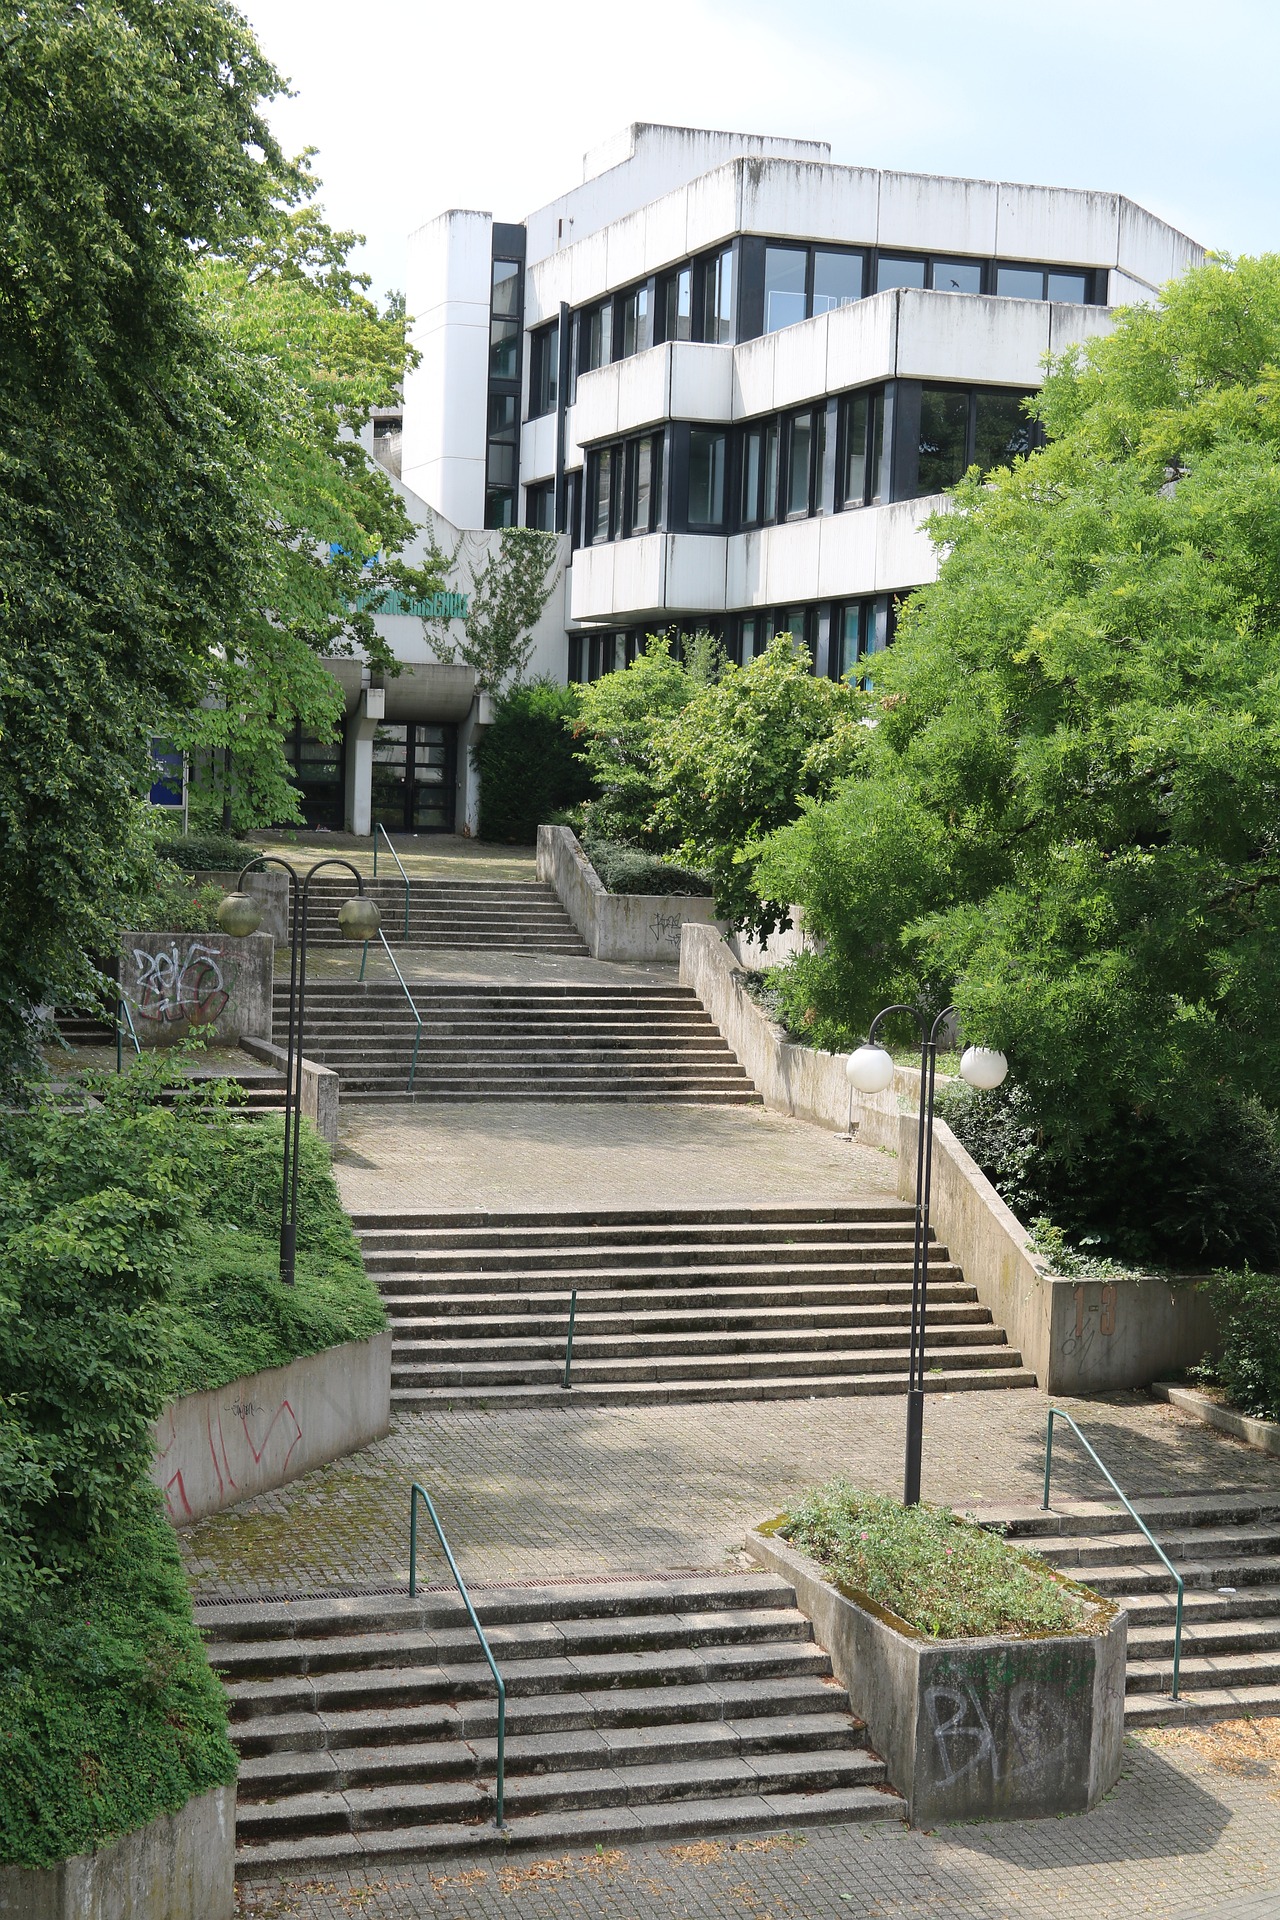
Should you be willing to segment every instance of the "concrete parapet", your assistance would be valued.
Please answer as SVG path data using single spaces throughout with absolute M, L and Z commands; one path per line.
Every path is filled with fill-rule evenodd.
M 866 1722 L 872 1745 L 885 1761 L 890 1782 L 904 1796 L 912 1825 L 987 1818 L 1026 1819 L 1083 1811 L 1097 1804 L 1121 1774 L 1128 1616 L 1120 1607 L 1094 1596 L 1090 1630 L 1074 1634 L 941 1640 L 930 1638 L 868 1600 L 829 1583 L 817 1565 L 766 1530 L 747 1533 L 747 1551 L 791 1584 L 858 1716 Z
M 390 1431 L 391 1332 L 387 1331 L 363 1341 L 352 1341 L 234 1381 L 219 1389 L 185 1395 L 169 1404 L 156 1425 L 151 1479 L 163 1490 L 170 1519 L 181 1526 L 294 1480 L 315 1467 L 356 1450 Z
M 270 935 L 276 946 L 288 945 L 290 937 L 290 901 L 288 876 L 278 868 L 261 869 L 246 876 L 243 890 L 260 902 L 262 917 L 258 932 Z M 193 876 L 196 880 L 216 882 L 228 892 L 239 889 L 239 870 L 217 870 Z
M 244 1033 L 270 1033 L 272 1016 L 274 944 L 269 934 L 259 932 L 241 940 L 218 932 L 139 932 L 121 931 L 118 976 L 140 1045 L 145 1048 L 172 1045 L 194 1034 L 234 1045 Z
M 1154 1395 L 1211 1426 L 1240 1440 L 1259 1451 L 1280 1457 L 1280 1423 L 1244 1414 L 1201 1391 L 1173 1384 L 1159 1383 L 1153 1389 Z
M 162 1816 L 88 1854 L 78 1855 L 42 1870 L 0 1866 L 0 1920 L 230 1920 L 234 1906 L 235 1786 L 230 1784 L 194 1797 L 175 1813 Z
M 716 926 L 713 900 L 704 896 L 610 894 L 604 887 L 573 832 L 566 827 L 541 825 L 538 830 L 537 878 L 550 883 L 595 960 L 676 964 L 679 958 L 682 927 L 689 924 Z
M 339 1077 L 338 1072 L 303 1057 L 301 1064 L 301 1113 L 311 1121 L 322 1138 L 331 1146 L 337 1145 L 339 1129 Z M 240 1041 L 241 1050 L 251 1057 L 285 1072 L 288 1058 L 287 1050 L 257 1036 L 244 1034 Z

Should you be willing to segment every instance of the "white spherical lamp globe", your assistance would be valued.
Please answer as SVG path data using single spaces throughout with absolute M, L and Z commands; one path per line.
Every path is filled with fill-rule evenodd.
M 1008 1071 L 1008 1062 L 1004 1052 L 984 1047 L 968 1046 L 962 1056 L 959 1069 L 961 1077 L 972 1087 L 979 1090 L 993 1090 L 1003 1083 Z
M 892 1058 L 886 1049 L 878 1045 L 864 1044 L 852 1052 L 847 1061 L 846 1072 L 851 1085 L 863 1094 L 881 1093 L 891 1085 L 894 1070 Z

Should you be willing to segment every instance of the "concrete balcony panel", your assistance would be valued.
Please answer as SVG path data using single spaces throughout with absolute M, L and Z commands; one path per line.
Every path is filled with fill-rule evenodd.
M 1204 250 L 1128 199 L 1120 198 L 1117 264 L 1137 280 L 1156 290 L 1204 259 Z
M 817 523 L 821 530 L 816 595 L 822 599 L 858 598 L 875 592 L 879 520 L 885 508 L 871 507 L 837 513 Z
M 569 288 L 559 296 L 573 306 L 578 306 L 602 295 L 608 288 L 608 253 L 606 232 L 600 231 L 575 243 L 560 259 L 569 263 Z
M 1117 269 L 1112 269 L 1109 275 L 1108 300 L 1111 307 L 1141 304 L 1152 304 L 1157 298 L 1156 292 L 1145 282 Z
M 728 423 L 733 417 L 733 372 L 734 350 L 731 346 L 678 342 L 665 349 L 670 355 L 669 415 L 672 419 Z
M 608 370 L 617 380 L 617 432 L 625 433 L 661 422 L 670 417 L 670 348 L 664 345 L 653 348 L 616 363 Z
M 520 481 L 525 485 L 554 476 L 556 441 L 556 415 L 551 413 L 524 423 L 521 432 Z
M 937 577 L 938 557 L 922 525 L 931 514 L 944 510 L 947 504 L 945 496 L 935 495 L 916 500 L 893 503 L 880 508 L 863 510 L 876 516 L 875 590 L 879 592 L 900 590 L 931 581 Z
M 727 539 L 722 536 L 682 534 L 649 536 L 646 540 L 620 544 L 647 545 L 654 538 L 666 538 L 665 606 L 672 611 L 719 613 L 726 609 L 726 587 Z
M 836 391 L 892 377 L 896 371 L 899 318 L 898 294 L 892 290 L 837 310 L 827 316 L 828 340 L 825 391 Z
M 618 406 L 619 396 L 618 365 L 610 365 L 582 374 L 577 381 L 575 404 L 571 414 L 575 444 L 584 447 L 616 437 L 618 430 Z
M 743 231 L 849 244 L 871 244 L 876 234 L 880 178 L 876 170 L 783 159 L 745 161 L 742 166 L 742 227 Z
M 1049 347 L 1057 355 L 1070 346 L 1104 336 L 1112 331 L 1114 323 L 1111 312 L 1104 308 L 1064 303 L 1052 303 L 1049 307 Z M 1148 301 L 1153 297 L 1144 289 L 1139 296 Z
M 770 335 L 737 346 L 733 351 L 733 386 L 732 405 L 734 419 L 747 418 L 770 412 L 774 405 L 775 344 L 779 335 Z
M 766 604 L 764 591 L 766 542 L 770 529 L 739 533 L 727 539 L 726 574 L 726 606 L 730 608 L 750 608 Z
M 817 598 L 822 520 L 814 518 L 768 528 L 761 533 L 762 563 L 762 586 L 765 605 L 777 605 L 811 601 Z
M 902 289 L 899 298 L 897 371 L 899 378 L 986 383 L 1004 386 L 1038 385 L 1043 377 L 1042 361 L 1050 343 L 1050 306 L 1045 302 Z
M 649 270 L 646 257 L 646 225 L 644 208 L 610 224 L 605 230 L 607 246 L 607 288 L 614 290 L 645 277 Z
M 663 611 L 666 570 L 666 535 L 656 534 L 633 539 L 580 548 L 574 557 L 568 614 L 573 621 L 588 621 L 598 624 L 618 618 Z
M 1115 194 L 1000 183 L 995 251 L 1004 259 L 1104 266 L 1116 264 L 1119 229 L 1120 199 Z
M 681 259 L 687 252 L 686 236 L 687 226 L 686 200 L 683 192 L 663 196 L 642 209 L 645 228 L 643 273 L 656 273 L 669 264 Z
M 684 252 L 695 253 L 729 239 L 739 230 L 739 168 L 731 164 L 716 169 L 690 182 L 684 193 L 686 227 Z
M 824 394 L 827 368 L 829 315 L 822 315 L 783 329 L 770 337 L 775 349 L 774 406 L 781 408 L 801 404 Z
M 995 252 L 997 186 L 995 182 L 886 171 L 879 176 L 878 245 L 886 250 L 921 251 L 988 257 Z

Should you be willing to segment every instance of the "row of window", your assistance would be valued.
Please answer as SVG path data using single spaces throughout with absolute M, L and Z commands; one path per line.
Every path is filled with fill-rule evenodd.
M 1026 391 L 895 381 L 731 428 L 674 424 L 668 433 L 651 432 L 595 449 L 588 455 L 582 540 L 590 545 L 666 527 L 703 533 L 747 530 L 824 513 L 933 494 L 955 484 L 973 464 L 987 472 L 1031 451 L 1039 432 L 1025 410 Z M 529 489 L 528 524 L 541 525 L 537 513 L 550 510 L 545 489 Z M 664 498 L 673 510 L 663 518 Z
M 495 258 L 492 262 L 486 458 L 485 526 L 493 529 L 515 524 L 519 463 L 520 397 L 523 262 L 519 259 Z
M 839 602 L 803 605 L 677 622 L 668 629 L 678 644 L 700 631 L 712 631 L 730 660 L 742 666 L 765 651 L 771 639 L 782 633 L 790 634 L 797 648 L 807 651 L 815 674 L 870 685 L 868 661 L 891 643 L 904 595 L 883 594 Z M 591 681 L 631 665 L 644 648 L 652 627 L 569 635 L 569 680 Z
M 699 257 L 577 310 L 571 317 L 567 359 L 568 405 L 572 405 L 578 375 L 672 339 L 730 343 L 754 338 L 850 304 L 872 293 L 900 287 L 1084 304 L 1105 300 L 1106 270 L 1065 268 L 1041 264 L 776 241 L 747 235 L 731 245 Z M 531 335 L 530 418 L 556 410 L 563 376 L 559 322 L 552 322 Z

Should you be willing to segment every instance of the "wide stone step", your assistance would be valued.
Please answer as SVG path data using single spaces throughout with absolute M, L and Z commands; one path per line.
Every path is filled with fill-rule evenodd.
M 501 1247 L 466 1249 L 464 1262 L 455 1249 L 415 1246 L 408 1236 L 400 1236 L 407 1244 L 396 1247 L 364 1237 L 361 1248 L 370 1271 L 387 1271 L 385 1263 L 414 1253 L 414 1270 L 420 1273 L 473 1273 L 487 1277 L 520 1272 L 532 1280 L 535 1275 L 644 1269 L 648 1271 L 721 1269 L 730 1264 L 748 1267 L 785 1264 L 791 1267 L 830 1267 L 840 1262 L 859 1266 L 902 1262 L 911 1249 L 907 1235 L 887 1236 L 849 1233 L 827 1239 L 778 1237 L 753 1240 L 728 1235 L 704 1237 L 701 1242 L 690 1242 L 674 1233 L 665 1241 L 630 1244 L 620 1235 L 606 1243 L 534 1249 Z M 935 1266 L 948 1278 L 952 1264 L 946 1246 L 934 1241 L 928 1250 L 931 1276 Z
M 653 1285 L 689 1297 L 689 1289 L 831 1287 L 911 1287 L 911 1262 L 898 1259 L 860 1260 L 850 1256 L 837 1264 L 811 1265 L 791 1259 L 769 1261 L 724 1259 L 716 1264 L 620 1267 L 602 1264 L 596 1268 L 537 1268 L 521 1271 L 420 1270 L 415 1266 L 406 1271 L 406 1255 L 370 1256 L 366 1266 L 392 1290 L 404 1286 L 421 1292 L 427 1280 L 434 1295 L 511 1292 L 527 1296 L 550 1293 L 566 1296 L 575 1287 L 580 1293 L 642 1291 Z M 948 1261 L 940 1261 L 936 1269 L 930 1262 L 930 1285 L 962 1284 L 962 1269 Z
M 1163 1552 L 1183 1571 L 1182 1562 L 1207 1563 L 1242 1556 L 1280 1556 L 1280 1519 L 1259 1523 L 1240 1523 L 1223 1526 L 1204 1526 L 1185 1532 L 1152 1526 Z M 1126 1562 L 1143 1563 L 1152 1558 L 1150 1544 L 1140 1532 L 1119 1532 L 1103 1537 L 1036 1541 L 1036 1549 L 1054 1565 L 1064 1568 L 1120 1565 Z
M 430 1410 L 567 1408 L 573 1406 L 646 1406 L 906 1394 L 908 1381 L 905 1363 L 900 1372 L 798 1375 L 739 1378 L 714 1377 L 616 1385 L 602 1383 L 580 1384 L 575 1376 L 569 1391 L 553 1386 L 421 1387 L 392 1385 L 392 1406 L 425 1412 Z M 1036 1373 L 1020 1365 L 1016 1352 L 1000 1350 L 1001 1363 L 948 1368 L 925 1377 L 925 1392 L 954 1392 L 1036 1387 Z
M 1264 1619 L 1273 1614 L 1280 1620 L 1280 1586 L 1263 1582 L 1245 1585 L 1225 1593 L 1193 1587 L 1186 1589 L 1184 1597 L 1184 1626 L 1189 1629 L 1192 1624 Z M 1133 1646 L 1138 1629 L 1163 1629 L 1172 1637 L 1175 1614 L 1175 1600 L 1171 1582 L 1166 1574 L 1166 1592 L 1125 1593 L 1121 1596 L 1130 1621 L 1129 1642 Z
M 1194 1589 L 1214 1591 L 1222 1587 L 1242 1588 L 1255 1584 L 1271 1586 L 1280 1583 L 1280 1556 L 1244 1554 L 1233 1559 L 1202 1561 L 1171 1555 L 1188 1592 Z M 1173 1591 L 1173 1578 L 1161 1563 L 1152 1558 L 1148 1562 L 1090 1563 L 1086 1570 L 1072 1574 L 1108 1598 L 1166 1594 Z
M 800 1205 L 715 1204 L 661 1209 L 610 1208 L 587 1210 L 405 1212 L 401 1211 L 352 1212 L 352 1225 L 359 1234 L 383 1229 L 464 1234 L 469 1239 L 476 1231 L 505 1237 L 552 1230 L 568 1242 L 573 1235 L 620 1230 L 630 1234 L 648 1229 L 682 1233 L 703 1227 L 758 1228 L 824 1227 L 838 1223 L 875 1228 L 912 1222 L 915 1210 L 907 1203 L 882 1199 Z
M 1180 1686 L 1190 1694 L 1210 1689 L 1235 1689 L 1252 1686 L 1280 1687 L 1280 1651 L 1226 1653 L 1211 1658 L 1198 1655 L 1184 1648 L 1181 1664 Z M 1172 1657 L 1165 1659 L 1129 1658 L 1126 1672 L 1126 1695 L 1169 1691 L 1172 1679 Z
M 1167 1691 L 1126 1693 L 1124 1714 L 1126 1727 L 1131 1729 L 1184 1724 L 1209 1724 L 1219 1721 L 1280 1716 L 1280 1684 L 1257 1684 L 1229 1687 L 1216 1683 L 1197 1687 L 1195 1691 L 1182 1693 L 1179 1701 L 1173 1703 Z
M 794 1305 L 765 1306 L 734 1312 L 660 1311 L 604 1313 L 585 1311 L 581 1301 L 575 1319 L 575 1339 L 678 1338 L 721 1336 L 733 1340 L 752 1333 L 778 1341 L 809 1334 L 840 1336 L 855 1332 L 901 1333 L 911 1325 L 907 1299 L 895 1307 L 841 1306 L 798 1312 Z M 420 1343 L 434 1343 L 460 1357 L 471 1344 L 505 1352 L 516 1343 L 530 1354 L 564 1345 L 569 1301 L 558 1302 L 554 1311 L 539 1313 L 531 1300 L 523 1302 L 524 1314 L 496 1311 L 487 1315 L 414 1312 L 413 1305 L 393 1297 L 385 1301 L 397 1346 L 415 1347 Z M 926 1314 L 926 1328 L 992 1325 L 990 1310 L 976 1302 L 940 1303 L 932 1298 Z
M 830 1245 L 912 1245 L 912 1221 L 831 1219 L 792 1221 L 687 1221 L 677 1218 L 602 1224 L 563 1223 L 549 1226 L 465 1228 L 436 1225 L 366 1226 L 354 1215 L 362 1249 L 369 1254 L 387 1250 L 460 1251 L 472 1258 L 480 1253 L 507 1252 L 524 1257 L 532 1250 L 586 1248 L 708 1245 L 714 1247 Z M 939 1244 L 931 1234 L 930 1258 Z
M 759 1094 L 747 1088 L 737 1091 L 695 1086 L 631 1088 L 610 1088 L 599 1082 L 572 1088 L 555 1087 L 539 1090 L 524 1082 L 465 1090 L 455 1087 L 408 1091 L 400 1082 L 380 1087 L 343 1090 L 343 1100 L 392 1105 L 429 1104 L 468 1106 L 501 1100 L 577 1104 L 625 1103 L 629 1104 L 713 1106 L 762 1105 Z
M 1280 1651 L 1280 1610 L 1265 1616 L 1249 1618 L 1224 1618 L 1214 1622 L 1184 1617 L 1182 1641 L 1184 1663 L 1189 1656 L 1203 1657 L 1234 1656 L 1245 1653 Z M 1174 1630 L 1172 1620 L 1165 1626 L 1135 1625 L 1131 1617 L 1128 1635 L 1130 1659 L 1171 1661 L 1174 1647 Z
M 777 1371 L 817 1356 L 839 1362 L 864 1354 L 903 1353 L 908 1346 L 909 1324 L 888 1328 L 728 1332 L 691 1332 L 606 1337 L 574 1327 L 573 1364 L 584 1380 L 612 1377 L 598 1368 L 617 1361 L 660 1370 L 655 1377 L 679 1377 L 671 1368 L 711 1357 L 724 1361 L 728 1371 L 740 1372 L 739 1363 L 778 1361 Z M 535 1378 L 546 1370 L 549 1376 L 563 1361 L 567 1332 L 562 1324 L 557 1336 L 541 1342 L 479 1338 L 473 1341 L 427 1340 L 398 1334 L 393 1343 L 393 1376 L 412 1368 L 472 1381 L 474 1368 L 486 1369 L 485 1378 Z M 926 1327 L 926 1351 L 951 1351 L 970 1346 L 1004 1347 L 1004 1340 L 994 1340 L 990 1316 L 970 1326 L 932 1318 Z
M 907 1344 L 792 1351 L 765 1350 L 713 1355 L 660 1350 L 634 1358 L 605 1359 L 579 1355 L 575 1341 L 571 1375 L 578 1389 L 612 1385 L 705 1381 L 713 1372 L 723 1383 L 807 1378 L 813 1375 L 907 1373 Z M 563 1366 L 563 1355 L 540 1362 L 532 1359 L 465 1363 L 442 1359 L 415 1363 L 393 1351 L 391 1389 L 409 1386 L 480 1388 L 515 1385 L 557 1385 Z M 1019 1368 L 1022 1356 L 1014 1349 L 991 1341 L 989 1328 L 980 1330 L 986 1337 L 967 1346 L 944 1340 L 928 1343 L 929 1371 L 952 1373 L 969 1369 Z

